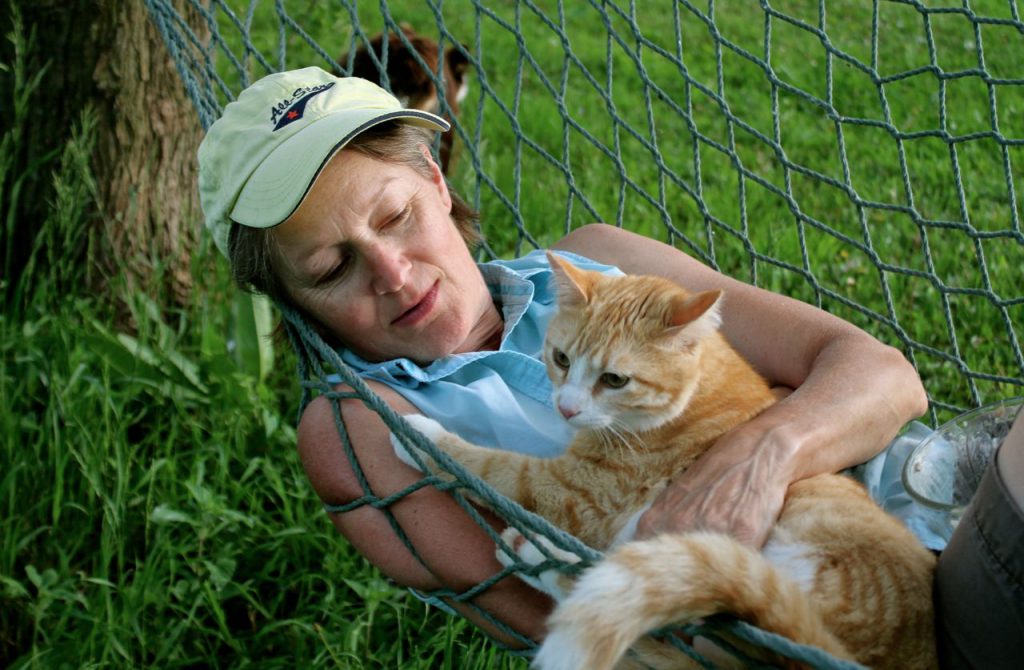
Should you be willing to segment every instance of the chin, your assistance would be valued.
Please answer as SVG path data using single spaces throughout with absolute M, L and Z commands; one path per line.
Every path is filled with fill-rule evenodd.
M 455 323 L 437 324 L 436 330 L 432 329 L 434 341 L 431 348 L 439 352 L 437 358 L 452 354 L 469 353 L 479 351 L 479 343 L 471 339 L 473 330 L 461 321 Z
M 421 365 L 426 365 L 450 355 L 461 353 L 467 353 L 472 350 L 461 350 L 461 345 L 465 342 L 465 338 L 454 336 L 430 338 L 425 334 L 415 344 L 415 354 L 407 356 Z

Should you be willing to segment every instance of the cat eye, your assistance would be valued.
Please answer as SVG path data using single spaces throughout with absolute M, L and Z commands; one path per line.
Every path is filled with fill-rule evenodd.
M 568 356 L 560 350 L 554 349 L 552 352 L 552 359 L 556 366 L 563 369 L 569 369 L 571 362 Z
M 614 389 L 622 388 L 628 383 L 630 379 L 629 377 L 613 373 L 606 373 L 601 376 L 600 381 L 607 386 Z

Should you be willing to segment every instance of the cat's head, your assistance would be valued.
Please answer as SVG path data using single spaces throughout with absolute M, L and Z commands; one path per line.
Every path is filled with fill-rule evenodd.
M 692 294 L 668 280 L 644 276 L 610 276 L 580 269 L 549 251 L 548 256 L 553 272 L 560 308 L 548 327 L 543 355 L 553 386 L 553 401 L 564 417 L 576 428 L 629 430 L 635 432 L 650 430 L 675 418 L 684 410 L 700 378 L 702 342 L 718 329 L 721 290 Z

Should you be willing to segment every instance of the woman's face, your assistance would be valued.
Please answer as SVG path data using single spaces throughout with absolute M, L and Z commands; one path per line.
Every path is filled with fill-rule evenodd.
M 358 355 L 372 362 L 405 356 L 423 364 L 449 354 L 479 349 L 503 326 L 481 276 L 450 215 L 451 199 L 440 171 L 434 163 L 431 179 L 406 166 L 382 162 L 352 151 L 341 151 L 331 159 L 297 210 L 274 231 L 279 252 L 276 267 L 291 297 Z

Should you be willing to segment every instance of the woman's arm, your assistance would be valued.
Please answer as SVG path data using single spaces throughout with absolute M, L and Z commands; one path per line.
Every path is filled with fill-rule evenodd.
M 390 526 L 383 512 L 367 505 L 348 512 L 331 514 L 333 524 L 365 557 L 387 575 L 402 585 L 424 590 L 449 588 L 461 593 L 502 570 L 495 557 L 495 544 L 448 494 L 427 486 L 392 503 L 390 509 L 424 561 L 418 562 Z M 364 495 L 341 444 L 329 399 L 318 397 L 306 408 L 298 428 L 298 448 L 305 471 L 320 498 L 328 504 L 344 504 Z M 353 448 L 372 491 L 380 498 L 395 493 L 420 480 L 423 475 L 400 461 L 391 448 L 388 429 L 376 413 L 357 400 L 342 401 L 342 413 Z M 473 601 L 525 636 L 538 640 L 543 636 L 543 623 L 551 607 L 549 598 L 514 577 L 501 580 Z M 416 412 L 416 408 L 389 387 L 371 382 L 371 388 L 397 412 L 405 414 Z M 501 635 L 469 608 L 449 603 L 491 634 L 514 647 L 515 641 Z
M 834 472 L 867 460 L 881 450 L 907 422 L 927 410 L 927 398 L 916 372 L 899 351 L 883 344 L 855 326 L 814 307 L 731 279 L 668 245 L 610 226 L 596 224 L 575 230 L 555 246 L 619 267 L 627 273 L 662 275 L 692 290 L 725 289 L 722 333 L 745 358 L 774 385 L 795 389 L 792 393 L 754 419 L 724 435 L 708 453 L 675 480 L 640 522 L 638 538 L 661 532 L 701 528 L 727 532 L 755 546 L 760 546 L 777 518 L 789 483 L 815 475 Z

